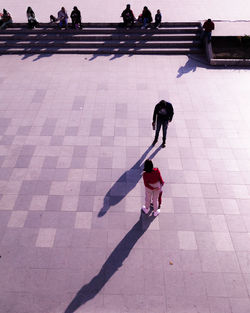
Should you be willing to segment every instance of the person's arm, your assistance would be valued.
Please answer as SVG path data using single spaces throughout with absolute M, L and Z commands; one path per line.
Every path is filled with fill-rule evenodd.
M 159 180 L 162 186 L 163 184 L 164 186 L 164 181 L 163 180 L 160 172 L 158 168 L 157 167 L 157 172 L 159 176 Z
M 131 11 L 131 15 L 132 13 L 133 20 L 137 20 L 136 19 L 132 10 Z
M 156 120 L 158 108 L 156 104 L 153 115 L 153 122 L 152 123 L 153 127 L 154 127 Z
M 170 103 L 168 103 L 168 107 L 169 117 L 169 122 L 171 122 L 174 114 L 174 110 L 172 104 Z
M 149 18 L 148 16 L 149 20 L 149 24 L 150 23 L 153 21 L 151 12 L 149 10 Z

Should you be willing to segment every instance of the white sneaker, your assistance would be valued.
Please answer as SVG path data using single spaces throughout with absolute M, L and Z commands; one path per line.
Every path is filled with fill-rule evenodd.
M 155 217 L 159 215 L 160 213 L 160 209 L 157 209 L 154 213 L 154 215 Z
M 148 209 L 143 205 L 142 207 L 142 211 L 146 214 L 148 214 L 150 210 Z

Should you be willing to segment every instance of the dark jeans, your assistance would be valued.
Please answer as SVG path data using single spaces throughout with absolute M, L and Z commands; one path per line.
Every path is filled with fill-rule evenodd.
M 72 19 L 72 28 L 74 29 L 78 28 L 76 27 L 77 23 L 81 29 L 82 27 L 81 20 L 76 20 Z
M 126 27 L 131 26 L 131 28 L 134 24 L 134 19 L 132 18 L 123 18 L 125 28 Z
M 155 135 L 155 139 L 153 140 L 157 141 L 159 136 L 159 133 L 162 126 L 163 135 L 163 139 L 162 137 L 163 143 L 165 143 L 166 139 L 168 124 L 168 120 L 165 120 L 157 119 L 156 130 Z
M 203 41 L 206 37 L 208 39 L 208 43 L 211 42 L 211 32 L 207 31 L 203 31 L 202 36 L 201 34 L 201 38 Z

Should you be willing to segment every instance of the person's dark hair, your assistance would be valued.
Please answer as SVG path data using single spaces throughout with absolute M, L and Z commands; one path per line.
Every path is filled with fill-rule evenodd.
M 27 9 L 27 13 L 34 13 L 31 7 L 28 7 Z
M 209 17 L 208 22 L 211 22 L 211 19 Z
M 78 8 L 75 6 L 74 5 L 73 10 L 78 11 Z
M 126 9 L 130 9 L 130 4 L 127 4 Z
M 152 160 L 148 159 L 144 162 L 144 171 L 147 172 L 151 172 L 153 169 L 153 164 Z
M 3 9 L 3 14 L 6 15 L 8 13 L 6 9 Z

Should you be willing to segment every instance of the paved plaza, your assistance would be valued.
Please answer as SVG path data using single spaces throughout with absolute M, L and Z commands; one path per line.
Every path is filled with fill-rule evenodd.
M 250 202 L 249 85 L 250 73 L 248 69 L 210 68 L 202 57 L 170 56 L 124 56 L 33 55 L 29 56 L 0 56 L 1 140 L 0 145 L 0 279 L 0 313 L 185 313 L 250 313 Z M 142 163 L 150 156 L 159 168 L 165 181 L 161 214 L 157 218 L 147 217 L 139 212 L 144 200 L 144 188 L 141 176 Z M 154 136 L 151 126 L 154 105 L 162 98 L 171 101 L 176 112 L 168 130 L 167 147 L 161 150 L 160 142 L 153 149 L 150 145 Z
M 7 56 L 0 55 L 0 313 L 250 313 L 250 307 L 250 121 L 249 69 L 209 67 L 202 56 L 43 55 Z M 220 20 L 249 20 L 249 6 L 245 0 L 233 1 L 204 1 L 188 0 L 180 2 L 159 0 L 153 3 L 140 1 L 130 2 L 136 17 L 145 4 L 154 12 L 160 8 L 166 21 L 197 21 L 209 18 Z M 55 14 L 63 4 L 69 12 L 75 4 L 81 9 L 84 22 L 120 22 L 119 15 L 127 2 L 109 1 L 82 2 L 37 0 L 31 3 L 39 21 L 47 22 L 50 14 Z M 161 214 L 155 218 L 146 216 L 139 211 L 144 203 L 144 186 L 141 178 L 143 163 L 146 158 L 153 158 L 154 165 L 160 169 L 165 182 Z M 151 126 L 154 105 L 162 99 L 170 101 L 174 106 L 175 114 L 168 130 L 167 147 L 161 150 L 160 142 L 154 147 L 150 146 L 155 136 Z M 11 12 L 15 22 L 26 22 L 25 10 L 30 3 L 24 1 L 4 0 L 1 5 Z

